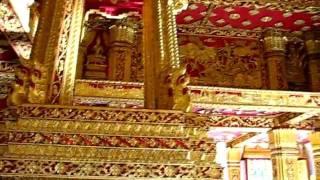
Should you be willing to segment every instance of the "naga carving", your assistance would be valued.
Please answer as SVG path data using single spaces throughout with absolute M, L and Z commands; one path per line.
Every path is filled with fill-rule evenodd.
M 49 65 L 38 63 L 40 62 L 35 62 L 33 71 L 31 73 L 30 78 L 32 83 L 31 84 L 29 87 L 28 101 L 31 103 L 45 103 L 46 95 L 47 85 L 48 79 L 47 79 L 43 77 L 48 77 L 49 73 L 48 72 L 48 67 Z
M 16 73 L 16 80 L 13 85 L 11 94 L 9 94 L 8 99 L 8 105 L 19 105 L 24 103 L 27 102 L 28 91 L 29 83 L 29 79 L 30 69 L 27 68 L 27 67 L 20 65 L 20 67 L 16 68 L 15 75 Z
M 190 78 L 186 71 L 186 68 L 182 67 L 173 72 L 172 77 L 172 87 L 174 99 L 174 102 L 173 109 L 178 110 L 183 110 L 187 112 L 188 112 L 191 110 L 191 106 L 190 102 L 191 100 L 188 88 L 187 87 L 190 81 Z

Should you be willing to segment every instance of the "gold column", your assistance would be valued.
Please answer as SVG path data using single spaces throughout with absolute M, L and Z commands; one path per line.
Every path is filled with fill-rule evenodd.
M 29 59 L 19 58 L 21 66 L 17 68 L 16 73 L 16 82 L 13 87 L 13 92 L 9 95 L 8 102 L 9 105 L 18 105 L 29 102 L 29 92 L 34 93 L 33 89 L 40 88 L 38 84 L 36 88 L 36 84 L 31 81 L 37 77 L 41 76 L 40 70 L 34 70 L 35 63 L 40 64 L 37 62 L 43 61 L 44 57 L 45 49 L 47 45 L 47 41 L 46 40 L 49 35 L 50 28 L 53 18 L 53 14 L 52 8 L 55 4 L 55 2 L 47 0 L 43 0 L 40 11 L 41 15 L 41 19 L 39 21 L 39 26 L 37 30 L 39 32 L 34 36 L 31 58 Z
M 143 48 L 144 74 L 144 90 L 145 108 L 152 109 L 157 109 L 157 88 L 156 90 L 158 70 L 157 67 L 159 62 L 163 59 L 163 51 L 162 46 L 163 40 L 160 35 L 162 24 L 161 17 L 158 16 L 161 11 L 161 7 L 158 0 L 154 2 L 151 0 L 145 0 L 143 7 Z
M 298 157 L 298 152 L 297 141 L 296 139 L 297 133 L 296 129 L 274 129 L 269 132 L 269 140 L 271 152 L 271 157 L 273 168 L 273 179 L 276 180 L 294 180 L 298 177 L 296 177 Z
M 310 90 L 315 92 L 319 92 L 320 90 L 320 74 L 319 70 L 320 66 L 320 31 L 311 31 L 309 32 L 305 32 L 305 42 L 309 60 L 308 67 L 309 81 L 310 79 L 309 85 L 310 83 Z
M 287 89 L 288 87 L 286 76 L 285 66 L 285 62 L 286 56 L 285 58 L 286 46 L 286 40 L 282 32 L 274 29 L 269 29 L 264 32 L 264 42 L 265 58 L 267 63 L 268 71 L 269 88 L 274 90 L 279 89 Z
M 135 38 L 135 30 L 133 22 L 130 22 L 130 19 L 125 19 L 110 27 L 110 41 L 109 58 L 108 77 L 110 80 L 121 81 L 130 81 L 131 77 L 131 66 L 133 49 L 133 45 Z
M 40 20 L 37 33 L 36 34 L 32 51 L 32 59 L 34 64 L 33 67 L 33 71 L 31 75 L 32 84 L 30 87 L 28 99 L 30 103 L 48 103 L 49 99 L 49 88 L 52 72 L 55 65 L 55 60 L 59 49 L 65 47 L 59 47 L 59 41 L 64 20 L 68 10 L 72 6 L 71 1 L 73 0 L 60 0 L 54 1 L 46 0 L 43 5 L 44 7 L 42 11 L 41 10 Z
M 240 162 L 242 158 L 242 149 L 240 148 L 229 148 L 228 151 L 228 160 L 227 164 L 228 170 L 228 176 L 230 180 L 240 180 L 241 175 Z
M 310 139 L 312 146 L 313 151 L 314 161 L 316 172 L 316 179 L 319 180 L 320 180 L 320 129 L 318 129 L 310 135 Z
M 175 13 L 182 8 L 184 8 L 188 1 L 182 0 L 175 2 L 168 0 L 158 0 L 155 2 L 150 0 L 144 2 L 144 17 L 143 46 L 143 55 L 145 66 L 145 107 L 147 108 L 174 109 L 188 111 L 190 108 L 190 98 L 186 87 L 189 82 L 189 78 L 186 74 L 186 69 L 180 65 L 179 50 L 177 38 Z
M 59 103 L 59 99 L 61 104 L 70 104 L 73 90 L 79 42 L 84 4 L 84 0 L 64 0 L 50 1 L 44 1 L 44 10 L 41 11 L 40 21 L 37 33 L 35 39 L 35 44 L 33 48 L 32 57 L 33 63 L 34 61 L 33 70 L 31 77 L 32 83 L 30 87 L 28 99 L 30 103 Z
M 73 0 L 72 11 L 70 12 L 71 20 L 69 32 L 69 36 L 66 35 L 67 40 L 66 55 L 64 62 L 63 78 L 61 84 L 60 97 L 59 94 L 54 94 L 53 90 L 55 90 L 52 83 L 50 95 L 53 103 L 55 97 L 59 96 L 59 104 L 72 104 L 74 93 L 74 89 L 76 76 L 78 57 L 80 42 L 81 33 L 82 27 L 82 23 L 84 15 L 84 10 L 85 0 Z M 57 70 L 59 69 L 59 63 L 56 67 L 57 74 L 61 73 Z M 63 59 L 59 60 L 63 62 Z

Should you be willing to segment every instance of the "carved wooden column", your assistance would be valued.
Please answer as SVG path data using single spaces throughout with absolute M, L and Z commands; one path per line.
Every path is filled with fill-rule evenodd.
M 296 139 L 297 133 L 296 129 L 274 129 L 269 132 L 269 140 L 271 152 L 271 157 L 273 168 L 273 179 L 276 180 L 293 180 L 296 178 L 296 174 L 297 168 L 296 170 L 298 159 L 298 152 L 297 141 Z
M 35 43 L 33 50 L 32 59 L 34 63 L 33 68 L 33 72 L 31 76 L 32 81 L 32 85 L 30 89 L 28 99 L 30 103 L 58 103 L 67 104 L 71 104 L 74 83 L 78 49 L 81 29 L 83 9 L 84 7 L 84 0 L 65 0 L 49 1 L 44 1 L 44 7 L 41 13 L 38 29 L 35 39 Z
M 186 69 L 180 65 L 179 50 L 177 38 L 175 13 L 185 7 L 188 1 L 182 0 L 175 2 L 171 0 L 161 0 L 151 1 L 144 1 L 144 11 L 143 13 L 144 17 L 143 46 L 143 55 L 145 66 L 145 107 L 147 108 L 174 109 L 188 111 L 190 108 L 190 98 L 186 87 L 189 82 L 189 79 L 186 73 Z
M 310 136 L 310 140 L 312 145 L 313 153 L 314 162 L 316 173 L 316 179 L 319 180 L 320 180 L 320 128 L 318 129 L 316 129 L 315 132 L 313 132 Z
M 110 80 L 123 81 L 130 81 L 131 77 L 131 64 L 132 60 L 133 46 L 132 48 L 135 38 L 135 29 L 133 24 L 129 19 L 125 19 L 110 27 L 110 40 L 109 59 L 108 76 Z
M 242 149 L 240 148 L 229 148 L 228 153 L 228 164 L 227 162 L 228 169 L 228 174 L 229 180 L 240 180 L 241 174 L 240 162 L 242 157 Z
M 70 26 L 64 26 L 63 32 L 60 41 L 59 45 L 66 46 L 66 49 L 60 51 L 56 59 L 57 64 L 53 72 L 54 73 L 50 89 L 50 99 L 52 103 L 68 104 L 68 105 L 72 104 L 74 93 L 74 89 L 76 76 L 78 57 L 80 42 L 81 32 L 83 24 L 84 10 L 85 0 L 73 0 L 72 8 L 65 17 L 66 19 L 65 24 Z M 60 65 L 64 63 L 64 67 L 62 70 Z M 66 38 L 67 42 L 64 42 L 64 38 Z M 63 56 L 65 52 L 65 57 Z
M 307 50 L 309 60 L 308 67 L 309 81 L 310 79 L 309 85 L 310 83 L 310 90 L 315 92 L 319 92 L 320 90 L 320 70 L 319 72 L 320 66 L 320 31 L 314 31 L 312 32 L 306 32 L 305 35 L 305 42 Z
M 281 31 L 277 31 L 273 29 L 269 29 L 264 32 L 264 39 L 263 37 L 264 43 L 265 59 L 267 63 L 268 70 L 269 88 L 274 90 L 281 89 L 287 89 L 288 87 L 287 81 L 286 79 L 285 62 L 286 40 L 282 32 Z

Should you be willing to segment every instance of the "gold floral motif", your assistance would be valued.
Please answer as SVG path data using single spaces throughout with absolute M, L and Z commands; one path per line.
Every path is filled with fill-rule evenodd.
M 58 120 L 35 120 L 21 119 L 16 123 L 7 122 L 7 127 L 12 130 L 20 130 L 41 131 L 54 132 L 77 133 L 91 133 L 102 134 L 127 135 L 139 135 L 143 136 L 147 135 L 152 136 L 156 136 L 165 135 L 175 137 L 197 136 L 201 134 L 204 135 L 207 133 L 193 128 L 178 126 L 157 125 L 139 124 L 134 125 L 128 124 L 122 124 L 104 123 L 98 122 L 94 123 L 90 122 L 82 122 L 68 121 L 62 122 Z M 53 141 L 58 141 L 57 137 Z
M 155 149 L 150 148 L 138 149 L 134 149 L 106 148 L 108 149 L 93 147 L 77 147 L 59 146 L 45 145 L 17 144 L 13 145 L 13 144 L 8 146 L 8 153 L 14 156 L 29 157 L 45 157 L 49 159 L 57 159 L 65 160 L 71 158 L 79 160 L 83 159 L 96 160 L 103 159 L 106 161 L 116 161 L 120 160 L 135 161 L 143 162 L 141 161 L 164 163 L 169 162 L 174 163 L 187 163 L 192 161 L 196 161 L 199 163 L 209 163 L 213 162 L 215 154 L 208 154 L 204 152 L 191 152 L 184 150 Z M 63 167 L 57 166 L 57 171 L 64 171 Z
M 205 180 L 214 179 L 221 179 L 222 169 L 218 166 L 212 165 L 200 166 L 192 164 L 183 164 L 179 165 L 175 164 L 137 163 L 128 163 L 128 164 L 117 162 L 90 162 L 68 161 L 52 161 L 44 160 L 40 161 L 30 160 L 12 160 L 2 159 L 0 162 L 1 163 L 8 167 L 22 167 L 18 169 L 6 168 L 3 172 L 8 176 L 20 176 L 22 175 L 28 179 L 34 179 L 34 176 L 38 176 L 52 178 L 75 178 L 79 179 L 88 178 L 121 179 L 145 178 L 152 179 L 156 178 L 159 179 L 168 179 L 168 177 L 165 172 L 165 169 L 176 169 L 175 173 L 169 179 L 178 179 L 184 178 L 189 179 L 201 179 Z M 37 170 L 31 175 L 26 167 L 30 164 L 35 164 Z M 62 167 L 69 167 L 64 171 L 57 171 L 51 167 L 56 167 L 58 163 Z M 83 168 L 94 169 L 90 174 L 85 174 L 89 172 L 89 171 L 84 172 Z M 148 169 L 148 173 L 140 173 L 146 169 Z M 46 171 L 42 170 L 46 168 Z
M 320 94 L 318 93 L 297 92 L 283 91 L 259 90 L 250 90 L 227 88 L 221 88 L 193 86 L 188 86 L 191 91 L 191 102 L 195 104 L 199 104 L 201 107 L 201 104 L 226 104 L 242 105 L 265 106 L 276 107 L 276 106 L 299 107 L 312 107 L 316 108 L 319 106 L 320 98 Z M 195 91 L 201 91 L 199 93 Z
M 128 83 L 112 81 L 107 81 L 87 80 L 78 80 L 76 81 L 75 90 L 75 96 L 98 97 L 118 98 L 133 99 L 143 99 L 143 84 L 139 83 Z M 127 87 L 124 89 L 120 87 L 124 87 L 122 86 Z M 91 92 L 95 92 L 94 94 Z

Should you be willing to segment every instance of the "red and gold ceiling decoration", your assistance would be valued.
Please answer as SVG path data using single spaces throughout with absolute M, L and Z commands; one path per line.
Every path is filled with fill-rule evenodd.
M 277 28 L 290 31 L 303 31 L 320 28 L 320 3 L 316 0 L 299 0 L 287 1 L 275 0 L 271 1 L 263 0 L 254 0 L 250 1 L 244 0 L 229 0 L 225 1 L 219 0 L 215 1 L 207 0 L 189 0 L 189 4 L 188 8 L 177 15 L 177 21 L 179 25 L 200 25 L 221 28 L 232 28 L 248 30 L 259 30 L 265 28 Z M 143 0 L 87 0 L 87 8 L 95 8 L 105 12 L 111 15 L 119 15 L 124 13 L 133 12 L 142 13 Z
M 214 7 L 209 4 L 197 3 L 193 3 L 189 5 L 188 9 L 182 12 L 177 16 L 177 20 L 178 24 L 188 24 L 205 25 L 217 27 L 232 28 L 252 30 L 260 29 L 265 28 L 278 28 L 293 31 L 308 30 L 320 27 L 320 13 L 311 13 L 307 11 L 288 11 L 288 12 L 281 10 L 265 7 L 261 8 L 241 6 L 214 6 Z
M 138 12 L 140 15 L 142 11 L 143 1 L 144 0 L 87 0 L 87 9 L 99 9 L 102 11 L 107 13 L 107 14 L 115 16 L 118 15 L 130 12 Z

